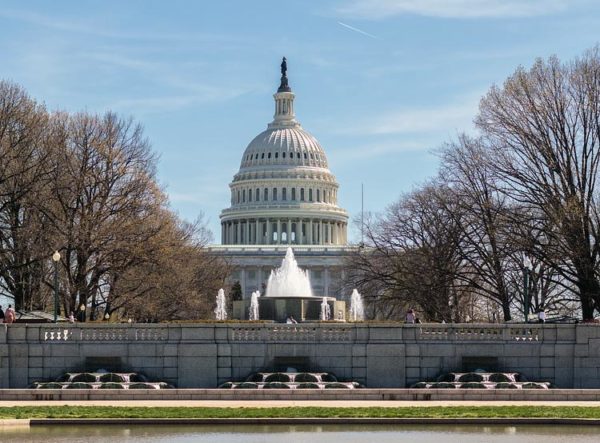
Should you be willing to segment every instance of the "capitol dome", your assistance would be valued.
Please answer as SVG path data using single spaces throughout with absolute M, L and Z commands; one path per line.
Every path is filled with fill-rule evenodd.
M 315 137 L 301 127 L 296 120 L 294 110 L 294 95 L 288 84 L 286 58 L 283 58 L 281 84 L 274 95 L 275 105 L 274 119 L 265 130 L 256 136 L 249 144 L 243 154 L 239 170 L 230 184 L 231 194 L 231 206 L 221 212 L 222 244 L 233 245 L 295 244 L 302 245 L 345 245 L 347 241 L 347 212 L 337 205 L 338 184 L 329 169 L 325 152 Z

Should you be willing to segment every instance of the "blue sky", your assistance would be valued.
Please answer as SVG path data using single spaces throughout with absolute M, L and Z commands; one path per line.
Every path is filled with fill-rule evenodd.
M 520 65 L 530 66 L 536 58 L 555 54 L 566 61 L 598 43 L 600 24 L 600 3 L 592 0 L 453 0 L 190 1 L 82 1 L 2 1 L 0 8 L 0 77 L 17 82 L 51 109 L 99 111 L 112 110 L 140 121 L 160 158 L 158 173 L 173 206 L 183 218 L 192 220 L 202 211 L 215 235 L 219 232 L 219 212 L 229 204 L 228 184 L 238 168 L 245 146 L 273 119 L 273 94 L 278 85 L 280 57 L 287 56 L 289 82 L 296 95 L 297 120 L 320 141 L 328 156 L 330 167 L 340 183 L 340 204 L 354 216 L 360 212 L 360 186 L 365 183 L 365 210 L 378 212 L 436 172 L 438 160 L 432 151 L 462 131 L 473 131 L 472 123 L 480 98 L 492 84 L 499 84 Z

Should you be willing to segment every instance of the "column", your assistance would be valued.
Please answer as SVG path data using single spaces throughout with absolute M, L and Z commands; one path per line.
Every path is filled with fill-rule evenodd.
M 267 218 L 266 220 L 267 226 L 267 235 L 266 244 L 272 244 L 272 225 L 271 220 Z
M 258 217 L 255 221 L 255 244 L 261 244 L 263 243 L 262 234 L 262 230 L 260 230 L 260 223 Z
M 332 238 L 333 232 L 333 224 L 330 222 L 327 223 L 328 235 L 328 243 L 331 244 L 333 243 L 333 236 Z
M 311 218 L 308 222 L 307 236 L 308 238 L 308 244 L 311 245 L 313 244 L 313 221 Z
M 236 244 L 241 244 L 241 224 L 239 220 L 236 223 L 236 233 L 237 237 L 235 243 Z
M 288 219 L 286 223 L 287 231 L 287 235 L 286 240 L 287 244 L 291 244 L 291 219 Z
M 301 245 L 304 244 L 303 235 L 303 220 L 299 219 L 296 224 L 296 238 L 297 244 Z
M 277 244 L 281 244 L 281 220 L 279 219 L 277 219 Z
M 323 221 L 319 219 L 319 223 L 318 227 L 319 231 L 318 241 L 320 245 L 323 245 L 324 243 L 324 238 L 323 234 L 324 232 L 324 228 Z
M 247 244 L 251 244 L 250 239 L 250 226 L 249 219 L 246 219 L 245 224 L 245 242 L 243 243 Z

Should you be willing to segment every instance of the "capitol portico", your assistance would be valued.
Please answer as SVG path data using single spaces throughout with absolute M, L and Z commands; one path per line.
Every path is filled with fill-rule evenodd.
M 230 207 L 221 212 L 221 245 L 212 247 L 212 251 L 230 260 L 235 269 L 232 280 L 240 281 L 244 297 L 248 297 L 253 290 L 262 290 L 272 268 L 279 266 L 288 246 L 292 246 L 299 264 L 309 271 L 315 295 L 344 295 L 338 294 L 343 256 L 347 253 L 347 212 L 338 206 L 338 183 L 329 168 L 325 152 L 315 137 L 301 127 L 295 116 L 294 107 L 295 96 L 289 85 L 287 75 L 287 63 L 284 57 L 281 67 L 281 84 L 274 95 L 275 109 L 273 121 L 250 142 L 243 154 L 240 168 L 230 185 L 231 196 Z

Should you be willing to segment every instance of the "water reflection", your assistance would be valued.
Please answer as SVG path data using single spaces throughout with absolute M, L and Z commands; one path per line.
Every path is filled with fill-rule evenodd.
M 291 426 L 285 425 L 189 426 L 124 426 L 112 425 L 104 426 L 78 425 L 74 424 L 66 426 L 5 427 L 1 429 L 0 441 L 21 442 L 72 443 L 106 441 L 110 439 L 117 439 L 121 442 L 160 442 L 183 443 L 193 442 L 228 443 L 281 443 L 283 438 L 286 443 L 330 443 L 335 440 L 348 443 L 370 442 L 375 438 L 378 443 L 396 443 L 400 440 L 407 441 L 415 440 L 426 443 L 439 443 L 441 438 L 451 442 L 460 439 L 461 443 L 499 442 L 524 443 L 544 442 L 551 436 L 554 443 L 585 443 L 598 442 L 600 438 L 600 427 L 564 426 L 495 426 L 401 425 L 301 425 Z

